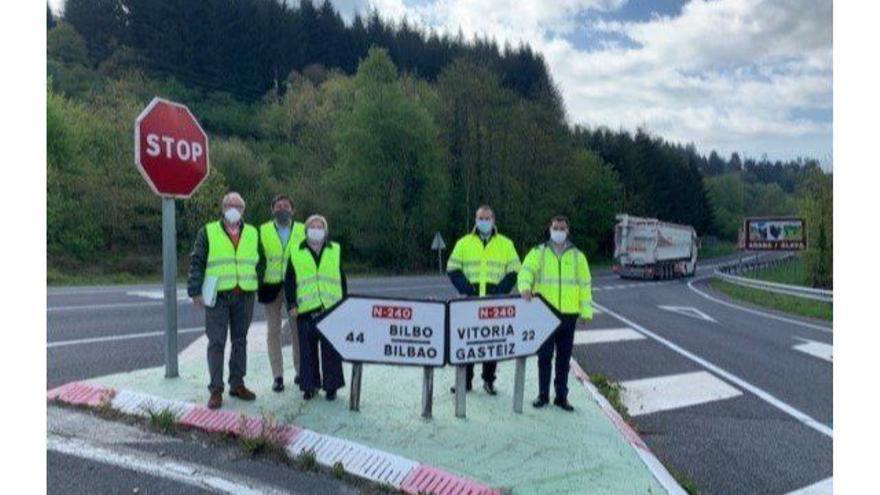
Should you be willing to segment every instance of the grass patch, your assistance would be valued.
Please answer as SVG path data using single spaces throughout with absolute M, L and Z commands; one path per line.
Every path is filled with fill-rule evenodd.
M 311 449 L 306 449 L 300 453 L 295 460 L 296 465 L 303 471 L 312 471 L 317 470 L 318 465 L 317 463 L 315 450 Z
M 255 435 L 247 429 L 247 418 L 244 414 L 240 415 L 238 437 L 239 443 L 243 450 L 251 457 L 263 454 L 275 455 L 283 458 L 287 456 L 284 450 L 285 434 L 283 426 L 278 424 L 273 414 L 265 412 L 262 416 L 260 431 Z
M 737 252 L 737 244 L 734 242 L 719 240 L 713 243 L 700 247 L 698 254 L 700 259 L 706 259 L 730 255 Z
M 679 485 L 690 495 L 698 495 L 701 493 L 692 479 L 687 475 L 683 473 L 671 468 L 667 468 L 670 473 Z
M 611 381 L 606 375 L 599 373 L 590 373 L 589 376 L 591 382 L 625 421 L 629 422 L 630 418 L 627 407 L 623 403 L 621 398 L 622 386 L 618 383 Z
M 177 414 L 167 407 L 157 411 L 150 408 L 146 409 L 148 417 L 148 424 L 154 429 L 167 434 L 172 434 L 176 431 L 177 421 Z
M 833 304 L 819 301 L 781 294 L 774 293 L 736 285 L 713 278 L 710 284 L 712 288 L 730 297 L 768 308 L 777 310 L 794 315 L 803 316 L 829 321 L 833 321 Z
M 745 277 L 777 283 L 802 286 L 808 286 L 806 267 L 803 259 L 799 256 L 790 260 L 782 262 L 779 265 L 744 273 Z

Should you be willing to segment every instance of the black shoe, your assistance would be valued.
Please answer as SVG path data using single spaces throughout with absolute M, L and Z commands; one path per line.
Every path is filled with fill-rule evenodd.
M 549 403 L 548 397 L 543 395 L 539 395 L 536 400 L 534 400 L 532 404 L 534 408 L 541 408 L 545 406 Z
M 466 392 L 468 392 L 472 391 L 472 384 L 467 384 L 466 387 Z M 454 394 L 455 392 L 455 388 L 454 386 L 450 388 L 450 392 Z
M 283 377 L 276 377 L 273 384 L 272 389 L 275 392 L 282 392 L 284 389 Z
M 553 402 L 557 406 L 569 412 L 574 412 L 574 407 L 568 402 L 567 398 L 562 398 L 556 397 Z
M 327 401 L 334 401 L 336 398 L 336 392 L 335 390 L 333 391 L 327 391 L 325 395 Z
M 497 395 L 497 391 L 495 388 L 493 383 L 489 382 L 484 382 L 483 387 L 484 391 L 488 394 L 492 396 L 493 396 Z
M 294 384 L 299 385 L 300 383 L 300 379 L 298 375 L 296 375 L 294 380 Z
M 307 391 L 303 393 L 303 399 L 306 400 L 311 400 L 315 395 L 315 391 Z

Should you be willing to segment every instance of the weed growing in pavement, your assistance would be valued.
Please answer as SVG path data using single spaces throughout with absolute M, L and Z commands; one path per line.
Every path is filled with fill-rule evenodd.
M 625 420 L 629 423 L 630 419 L 627 407 L 623 403 L 621 398 L 622 386 L 618 383 L 614 382 L 604 375 L 599 373 L 593 373 L 589 374 L 591 382 L 621 416 Z
M 337 461 L 332 467 L 332 475 L 337 479 L 342 479 L 346 472 L 343 464 L 341 461 Z
M 308 471 L 317 470 L 317 465 L 316 454 L 313 449 L 304 449 L 296 459 L 296 463 L 301 470 Z
M 146 409 L 149 424 L 152 428 L 168 434 L 173 434 L 176 430 L 177 422 L 178 418 L 176 413 L 168 407 L 165 407 L 160 410 L 155 410 L 148 406 Z
M 284 456 L 284 451 L 285 431 L 283 425 L 279 425 L 275 418 L 274 414 L 263 412 L 260 424 L 260 431 L 255 434 L 249 430 L 247 423 L 247 416 L 241 414 L 239 421 L 239 428 L 238 435 L 239 443 L 245 452 L 251 456 L 268 453 Z
M 690 495 L 698 495 L 701 493 L 692 479 L 687 475 L 672 468 L 667 467 L 669 472 L 680 486 Z

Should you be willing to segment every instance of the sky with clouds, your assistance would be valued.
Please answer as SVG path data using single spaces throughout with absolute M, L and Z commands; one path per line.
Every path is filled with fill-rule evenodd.
M 486 36 L 515 46 L 524 41 L 543 54 L 554 79 L 562 93 L 571 124 L 631 129 L 641 126 L 672 141 L 693 142 L 704 154 L 714 149 L 726 156 L 735 151 L 754 158 L 787 159 L 801 156 L 818 158 L 826 168 L 832 163 L 832 1 L 828 0 L 477 0 L 331 0 L 348 22 L 357 13 L 376 9 L 384 18 L 402 20 L 444 33 Z

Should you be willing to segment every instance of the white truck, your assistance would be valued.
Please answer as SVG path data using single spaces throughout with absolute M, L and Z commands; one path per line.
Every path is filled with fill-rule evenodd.
M 660 279 L 669 279 L 694 275 L 696 269 L 698 252 L 698 239 L 694 227 L 664 222 L 651 218 L 642 218 L 619 213 L 616 217 L 618 222 L 615 228 L 615 243 L 613 271 L 623 278 Z

